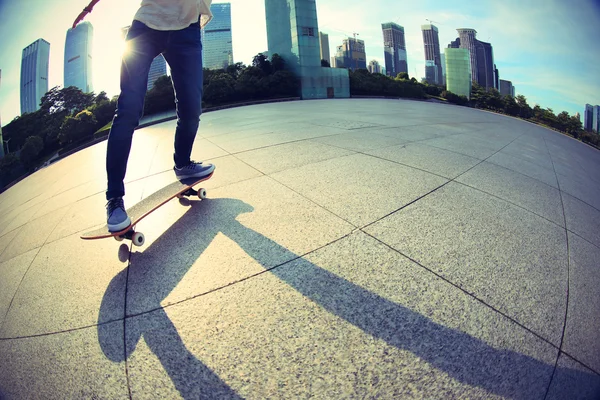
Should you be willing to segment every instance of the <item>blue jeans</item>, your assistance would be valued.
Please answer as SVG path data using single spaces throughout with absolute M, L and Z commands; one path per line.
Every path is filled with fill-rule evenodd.
M 118 100 L 116 112 L 108 138 L 106 167 L 108 182 L 106 200 L 124 195 L 124 181 L 134 130 L 138 125 L 142 116 L 150 66 L 154 58 L 162 53 L 170 67 L 176 100 L 177 118 L 174 146 L 174 164 L 179 167 L 189 164 L 193 144 L 199 125 L 203 83 L 201 30 L 198 22 L 184 29 L 176 31 L 160 31 L 152 29 L 135 19 L 127 35 L 128 51 L 123 55 L 120 80 L 121 92 Z

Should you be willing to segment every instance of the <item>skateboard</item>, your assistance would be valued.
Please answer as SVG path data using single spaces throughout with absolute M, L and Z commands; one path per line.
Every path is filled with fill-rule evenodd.
M 117 232 L 110 232 L 107 225 L 81 235 L 80 238 L 86 240 L 93 240 L 114 237 L 117 241 L 121 241 L 125 239 L 131 240 L 134 246 L 143 246 L 145 239 L 143 233 L 135 230 L 136 225 L 147 216 L 174 198 L 190 197 L 194 196 L 203 201 L 206 197 L 206 189 L 202 188 L 196 190 L 192 187 L 211 178 L 214 172 L 209 175 L 200 179 L 194 178 L 177 181 L 159 190 L 128 209 L 127 213 L 132 222 L 127 228 Z

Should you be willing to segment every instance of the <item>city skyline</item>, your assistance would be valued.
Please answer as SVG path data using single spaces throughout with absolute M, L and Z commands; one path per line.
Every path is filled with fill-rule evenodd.
M 405 28 L 409 75 L 420 80 L 424 76 L 425 64 L 421 26 L 430 20 L 439 30 L 439 40 L 442 47 L 456 38 L 456 29 L 464 26 L 478 30 L 478 38 L 494 45 L 494 60 L 500 72 L 500 78 L 512 81 L 520 94 L 524 94 L 530 103 L 553 109 L 556 113 L 565 110 L 571 114 L 583 112 L 585 103 L 597 104 L 600 91 L 600 78 L 594 72 L 594 66 L 600 62 L 600 46 L 590 33 L 600 17 L 600 8 L 594 1 L 580 0 L 575 6 L 566 5 L 556 0 L 523 4 L 510 0 L 502 3 L 488 2 L 473 4 L 464 0 L 453 2 L 452 6 L 441 1 L 427 0 L 417 5 L 399 2 L 379 1 L 376 6 L 364 11 L 359 5 L 338 0 L 317 0 L 319 31 L 328 34 L 330 46 L 338 44 L 356 32 L 366 45 L 366 58 L 384 64 L 384 49 L 380 24 L 393 21 Z M 63 57 L 64 35 L 75 17 L 88 1 L 72 0 L 69 4 L 31 0 L 27 6 L 15 0 L 0 0 L 0 34 L 14 39 L 0 44 L 0 66 L 5 77 L 0 98 L 0 111 L 6 124 L 18 114 L 19 83 L 14 80 L 19 75 L 18 52 L 41 37 L 51 43 L 49 88 L 62 84 L 63 68 L 58 64 Z M 95 27 L 94 87 L 96 91 L 106 91 L 110 97 L 117 94 L 120 59 L 119 27 L 130 24 L 139 2 L 125 3 L 114 0 L 103 0 L 87 18 Z M 267 49 L 264 0 L 230 0 L 232 7 L 233 47 L 237 60 L 249 65 L 253 56 Z M 51 17 L 54 24 L 44 23 Z

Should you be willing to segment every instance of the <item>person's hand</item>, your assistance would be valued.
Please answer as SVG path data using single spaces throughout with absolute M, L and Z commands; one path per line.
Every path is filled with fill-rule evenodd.
M 100 0 L 91 0 L 87 7 L 85 7 L 75 20 L 72 27 L 74 29 L 78 23 L 82 21 L 85 18 L 86 14 L 91 13 L 93 8 Z
M 74 29 L 78 23 L 82 21 L 84 19 L 85 15 L 89 13 L 89 12 L 86 7 L 78 16 L 75 20 L 72 27 Z

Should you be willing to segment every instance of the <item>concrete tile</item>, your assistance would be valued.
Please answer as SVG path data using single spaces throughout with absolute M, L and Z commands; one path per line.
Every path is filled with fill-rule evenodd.
M 0 292 L 0 327 L 2 326 L 5 317 L 9 309 L 12 300 L 22 280 L 33 260 L 38 253 L 38 249 L 34 249 L 20 256 L 11 259 L 11 260 L 0 263 L 0 282 L 2 282 L 2 289 Z
M 405 166 L 361 154 L 315 163 L 291 170 L 273 174 L 274 178 L 330 211 L 357 226 L 363 226 L 380 218 L 396 210 L 445 183 L 445 179 Z
M 243 282 L 170 307 L 126 320 L 128 370 L 133 397 L 151 390 L 160 398 L 199 398 L 203 396 L 225 398 L 360 398 L 371 397 L 394 398 L 542 398 L 550 382 L 557 350 L 461 291 L 430 274 L 367 235 L 357 233 L 317 251 L 305 259 L 300 259 Z
M 123 264 L 116 257 L 119 245 L 113 240 L 84 241 L 75 235 L 45 245 L 36 256 L 20 286 L 0 332 L 0 338 L 12 338 L 50 333 L 90 326 L 100 323 L 122 319 L 124 315 L 124 304 L 126 271 Z
M 595 400 L 600 398 L 600 376 L 563 353 L 560 354 L 558 366 L 547 395 L 544 399 L 551 400 L 560 400 L 564 399 L 577 400 Z
M 21 229 L 17 228 L 1 236 L 0 237 L 0 260 L 4 251 L 14 239 L 20 231 L 20 230 Z
M 81 200 L 85 199 L 98 193 L 104 193 L 106 189 L 106 177 L 101 181 L 92 181 L 47 199 L 47 200 L 44 204 L 40 206 L 34 216 L 34 219 L 48 214 L 67 206 L 69 206 Z
M 600 254 L 600 249 L 575 235 L 569 233 L 570 262 L 569 309 L 567 315 L 567 322 L 564 341 L 563 350 L 578 360 L 596 371 L 600 371 L 600 270 L 599 266 Z
M 387 136 L 367 131 L 358 130 L 331 136 L 321 137 L 313 140 L 317 142 L 353 151 L 357 151 L 359 152 L 396 145 L 407 142 L 405 138 Z
M 567 225 L 567 229 L 579 235 L 599 247 L 600 247 L 600 211 L 594 208 L 580 200 L 563 192 L 562 195 L 564 206 Z
M 129 399 L 125 368 L 125 364 L 122 359 L 123 351 L 123 322 L 119 321 L 102 327 L 107 337 L 119 339 L 115 344 L 100 340 L 96 327 L 57 334 L 22 339 L 0 340 L 0 367 L 3 371 L 0 375 L 0 397 L 8 399 L 15 398 L 33 398 L 56 399 L 92 398 Z M 110 355 L 121 355 L 121 360 L 110 359 Z
M 62 208 L 30 222 L 24 226 L 10 243 L 5 250 L 0 256 L 0 262 L 5 261 L 36 248 L 41 247 L 47 240 L 49 236 L 61 220 L 67 211 L 68 206 Z
M 486 162 L 483 162 L 456 179 L 456 181 L 494 195 L 518 205 L 563 227 L 565 223 L 560 193 L 558 190 L 534 179 Z
M 139 224 L 137 229 L 146 235 L 147 243 L 140 249 L 134 248 L 130 263 L 127 304 L 127 315 L 136 314 L 180 301 L 244 279 L 268 268 L 275 266 L 320 247 L 351 232 L 352 226 L 269 178 L 263 177 L 212 190 L 209 199 L 201 201 L 188 201 L 187 206 L 174 202 L 167 204 Z
M 34 206 L 27 205 L 27 207 L 20 207 L 14 210 L 10 213 L 11 219 L 9 223 L 1 228 L 0 235 L 4 235 L 15 230 L 24 226 L 33 219 L 34 215 L 38 212 L 38 208 Z
M 558 188 L 558 185 L 555 173 L 552 168 L 548 169 L 537 164 L 501 151 L 488 159 L 486 161 L 514 171 L 538 180 L 553 187 Z
M 517 140 L 501 150 L 501 152 L 537 165 L 547 169 L 554 170 L 552 161 L 546 147 L 541 145 L 521 142 Z
M 352 120 L 347 118 L 342 120 L 330 119 L 316 119 L 312 121 L 312 124 L 319 126 L 330 127 L 346 130 L 351 130 L 383 126 L 379 123 L 371 122 L 367 122 L 365 116 L 361 116 L 362 121 L 356 120 Z
M 236 157 L 265 174 L 269 174 L 280 171 L 334 158 L 345 156 L 353 153 L 352 151 L 346 150 L 316 142 L 310 141 L 301 141 L 264 148 L 236 154 Z
M 225 150 L 230 153 L 238 153 L 261 148 L 304 140 L 327 136 L 340 133 L 340 129 L 332 128 L 324 128 L 312 126 L 306 127 L 296 128 L 287 124 L 285 129 L 274 130 L 272 129 L 267 130 L 263 128 L 261 131 L 253 133 L 236 133 L 236 137 L 229 135 L 225 137 L 211 138 L 212 141 Z M 237 137 L 244 134 L 244 138 Z
M 482 160 L 488 158 L 499 150 L 499 148 L 494 146 L 486 141 L 481 139 L 475 139 L 472 137 L 466 137 L 464 133 L 460 135 L 455 135 L 447 137 L 437 138 L 424 141 L 421 143 L 423 144 L 444 149 Z
M 558 172 L 557 176 L 561 191 L 566 193 L 584 202 L 598 210 L 600 210 L 600 186 L 588 179 L 584 176 L 578 175 L 565 176 L 559 173 Z
M 449 184 L 415 203 L 367 228 L 367 232 L 479 298 L 558 346 L 560 342 L 566 307 L 567 279 L 567 251 L 565 231 L 551 222 L 494 197 L 455 183 Z
M 416 142 L 430 139 L 443 136 L 442 135 L 439 130 L 441 128 L 437 125 L 424 125 L 420 126 L 408 126 L 392 127 L 368 129 L 362 130 L 365 131 L 374 132 L 380 135 L 402 139 L 406 142 Z
M 366 152 L 367 154 L 382 158 L 427 171 L 447 178 L 452 179 L 468 170 L 481 161 L 475 158 L 466 156 L 453 152 L 417 143 L 409 143 L 404 145 L 395 146 L 374 150 Z

